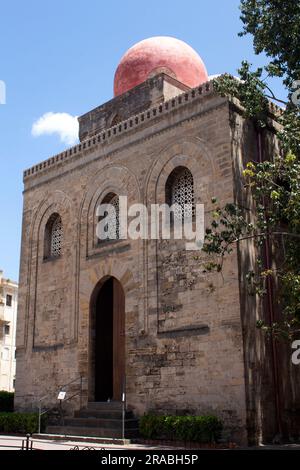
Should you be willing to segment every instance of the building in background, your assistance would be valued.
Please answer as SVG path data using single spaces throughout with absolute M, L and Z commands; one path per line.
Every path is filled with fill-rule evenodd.
M 0 270 L 0 390 L 12 392 L 14 391 L 15 381 L 16 359 L 15 358 L 16 328 L 18 293 L 18 285 L 16 282 L 3 278 L 3 271 Z

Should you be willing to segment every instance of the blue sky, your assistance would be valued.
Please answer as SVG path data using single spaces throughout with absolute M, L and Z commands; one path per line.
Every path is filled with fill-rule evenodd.
M 178 0 L 115 0 L 111 2 L 92 0 L 84 3 L 77 0 L 58 0 L 47 1 L 27 0 L 23 2 L 11 0 L 2 2 L 0 12 L 0 80 L 5 81 L 7 89 L 6 104 L 0 106 L 0 159 L 1 167 L 0 204 L 1 215 L 0 230 L 0 269 L 4 270 L 7 277 L 18 280 L 22 207 L 22 171 L 28 167 L 63 150 L 66 146 L 57 135 L 33 137 L 31 131 L 33 123 L 47 112 L 61 112 L 77 116 L 112 98 L 114 72 L 121 57 L 131 45 L 148 37 L 162 35 L 173 36 L 183 40 L 192 46 L 202 57 L 210 75 L 225 72 L 235 74 L 242 60 L 247 59 L 256 65 L 264 64 L 264 58 L 254 56 L 251 37 L 238 38 L 237 34 L 242 28 L 239 18 L 239 0 L 187 0 L 183 2 Z M 284 96 L 279 84 L 273 82 L 273 87 L 279 96 Z

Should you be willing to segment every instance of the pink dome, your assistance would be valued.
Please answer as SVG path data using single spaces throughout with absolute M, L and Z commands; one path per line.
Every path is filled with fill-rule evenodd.
M 195 87 L 208 80 L 208 76 L 206 68 L 202 60 L 195 50 L 184 42 L 175 38 L 162 36 L 146 39 L 136 44 L 128 50 L 122 58 L 116 70 L 114 81 L 114 95 L 117 96 L 126 92 L 149 78 L 157 73 L 164 72 L 191 88 Z

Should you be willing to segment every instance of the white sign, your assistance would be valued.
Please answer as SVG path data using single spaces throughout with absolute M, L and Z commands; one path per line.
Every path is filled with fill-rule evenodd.
M 62 391 L 60 391 L 58 395 L 58 400 L 64 400 L 66 396 L 66 392 Z

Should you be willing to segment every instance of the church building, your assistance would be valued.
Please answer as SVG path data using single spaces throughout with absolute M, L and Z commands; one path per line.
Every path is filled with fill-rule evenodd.
M 148 208 L 153 204 L 203 204 L 206 227 L 210 223 L 214 197 L 221 206 L 233 201 L 245 207 L 252 203 L 243 188 L 243 170 L 247 162 L 269 157 L 276 146 L 276 107 L 270 103 L 269 127 L 262 134 L 260 147 L 254 123 L 245 118 L 239 100 L 218 95 L 201 58 L 188 44 L 171 37 L 155 37 L 139 42 L 127 51 L 118 65 L 114 80 L 114 98 L 79 117 L 79 143 L 63 152 L 37 164 L 24 172 L 24 202 L 17 333 L 16 409 L 29 410 L 56 407 L 59 390 L 67 391 L 65 406 L 68 414 L 63 433 L 82 434 L 90 422 L 89 436 L 117 436 L 112 413 L 120 411 L 123 399 L 129 424 L 147 412 L 171 414 L 215 415 L 223 420 L 227 438 L 244 444 L 272 440 L 276 434 L 293 435 L 299 427 L 299 395 L 297 406 L 296 375 L 284 346 L 278 346 L 276 355 L 269 341 L 256 327 L 257 319 L 267 316 L 266 307 L 254 296 L 249 295 L 245 274 L 255 261 L 255 249 L 252 240 L 241 242 L 225 262 L 222 274 L 206 269 L 211 257 L 202 251 L 187 250 L 185 241 L 180 239 L 113 238 L 99 239 L 97 233 L 99 203 L 110 203 L 118 215 L 120 196 L 127 196 L 128 207 L 139 203 Z M 109 230 L 119 234 L 119 222 L 116 218 Z M 52 432 L 63 431 L 53 425 Z

